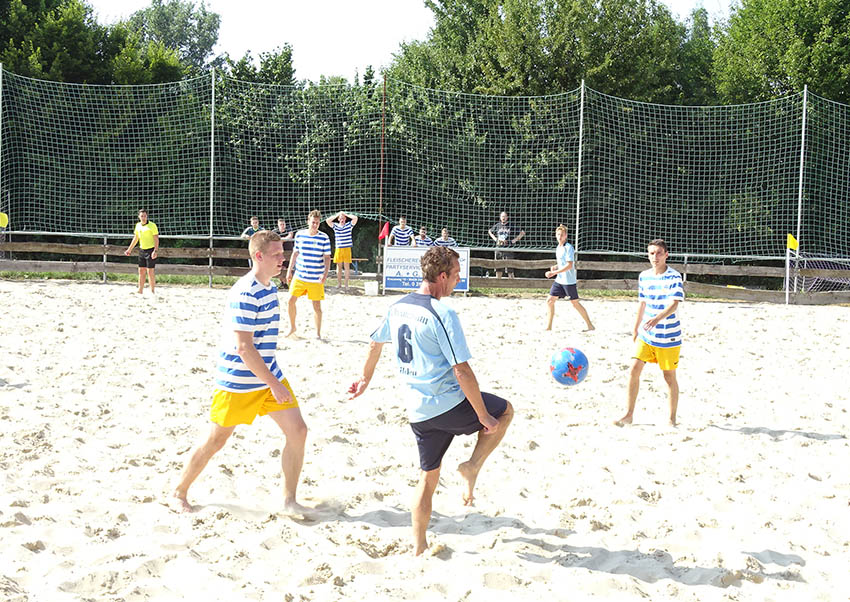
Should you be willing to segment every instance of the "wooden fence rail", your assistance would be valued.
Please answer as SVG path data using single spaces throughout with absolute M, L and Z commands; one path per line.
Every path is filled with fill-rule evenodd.
M 102 273 L 105 281 L 107 273 L 136 273 L 138 267 L 132 262 L 120 263 L 107 260 L 111 256 L 123 256 L 126 247 L 122 245 L 49 243 L 45 242 L 1 242 L 0 252 L 41 253 L 67 255 L 100 256 L 102 260 L 84 261 L 56 261 L 0 259 L 0 271 L 21 271 L 79 273 Z M 219 276 L 241 276 L 247 272 L 248 248 L 234 248 L 160 247 L 158 256 L 163 259 L 173 258 L 207 260 L 203 265 L 176 264 L 165 261 L 157 264 L 157 273 L 176 275 Z M 509 268 L 544 271 L 553 264 L 553 259 L 534 260 L 470 258 L 470 266 L 495 271 L 496 277 L 470 277 L 470 287 L 475 288 L 548 289 L 553 281 L 543 278 L 503 278 L 500 271 Z M 776 266 L 761 266 L 671 263 L 670 265 L 685 276 L 696 275 L 784 278 L 785 268 Z M 689 280 L 686 285 L 687 292 L 713 297 L 745 301 L 782 303 L 785 299 L 785 291 L 748 289 L 700 283 Z M 638 274 L 649 266 L 646 262 L 630 261 L 580 261 L 576 265 L 582 273 L 594 272 Z M 614 290 L 633 291 L 637 289 L 637 280 L 633 278 L 605 279 L 579 279 L 579 288 L 583 290 Z M 850 291 L 822 293 L 797 293 L 790 295 L 793 304 L 821 304 L 850 303 Z M 791 274 L 801 277 L 850 279 L 850 270 L 826 269 L 799 269 Z M 245 259 L 246 266 L 214 266 L 215 259 Z M 379 276 L 353 274 L 354 278 L 375 279 Z M 286 251 L 286 259 L 292 254 Z

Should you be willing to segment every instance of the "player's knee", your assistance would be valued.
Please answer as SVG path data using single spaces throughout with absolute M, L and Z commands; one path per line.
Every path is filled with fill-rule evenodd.
M 306 441 L 308 430 L 306 423 L 302 420 L 301 420 L 292 425 L 286 434 L 287 438 L 292 441 L 302 443 Z
M 663 370 L 663 376 L 668 385 L 674 385 L 677 383 L 676 374 L 675 370 Z
M 556 301 L 557 301 L 557 297 L 553 296 L 549 296 L 547 300 L 547 303 L 548 305 L 553 307 L 554 306 Z
M 225 433 L 217 432 L 212 434 L 211 434 L 205 446 L 209 452 L 216 453 L 223 448 L 230 436 L 230 432 Z

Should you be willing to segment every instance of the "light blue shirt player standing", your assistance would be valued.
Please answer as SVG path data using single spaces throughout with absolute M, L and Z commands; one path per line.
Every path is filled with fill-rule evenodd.
M 455 435 L 478 434 L 478 440 L 469 460 L 460 464 L 458 470 L 467 487 L 462 497 L 467 505 L 472 505 L 475 482 L 485 460 L 501 440 L 513 416 L 512 405 L 496 395 L 481 392 L 476 378 L 468 362 L 470 355 L 457 313 L 439 300 L 450 295 L 460 279 L 459 255 L 450 247 L 431 247 L 422 255 L 421 264 L 423 279 L 419 290 L 406 296 L 391 306 L 381 324 L 373 334 L 362 376 L 349 387 L 352 399 L 362 394 L 371 380 L 384 344 L 391 343 L 400 374 L 410 389 L 408 413 L 419 451 L 421 474 L 412 511 L 412 521 L 416 556 L 427 548 L 426 531 L 431 512 L 432 497 L 438 483 L 442 459 Z

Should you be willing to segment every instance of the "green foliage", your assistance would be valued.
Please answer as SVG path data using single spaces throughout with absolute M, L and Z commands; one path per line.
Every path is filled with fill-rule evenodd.
M 295 72 L 292 61 L 292 49 L 290 45 L 286 44 L 270 52 L 263 52 L 259 54 L 259 66 L 255 62 L 250 51 L 237 61 L 232 60 L 229 56 L 225 56 L 224 65 L 225 69 L 234 78 L 246 82 L 250 82 L 291 86 L 295 85 Z
M 0 48 L 0 61 L 5 69 L 16 74 L 37 78 L 76 83 L 109 84 L 135 84 L 158 83 L 178 80 L 184 76 L 185 69 L 174 52 L 158 42 L 146 41 L 122 24 L 109 27 L 98 24 L 90 6 L 80 0 L 28 2 L 24 0 L 9 0 L 0 10 L 5 17 L 1 22 L 0 27 L 5 45 Z
M 806 83 L 813 90 L 833 100 L 845 102 L 850 101 L 850 4 L 842 0 L 744 0 L 734 12 L 715 52 L 714 76 L 722 101 L 734 103 L 760 101 L 800 91 Z
M 190 0 L 152 0 L 149 7 L 138 11 L 131 16 L 127 23 L 127 27 L 138 35 L 143 43 L 153 42 L 176 51 L 182 63 L 197 72 L 209 65 L 213 49 L 217 42 L 221 16 L 208 10 L 203 2 L 198 6 Z
M 652 0 L 433 0 L 427 0 L 427 4 L 435 14 L 436 23 L 428 40 L 403 45 L 389 71 L 391 77 L 428 87 L 475 93 L 513 96 L 553 94 L 576 89 L 583 78 L 588 86 L 616 95 L 653 102 L 675 102 L 681 99 L 681 82 L 691 79 L 701 81 L 702 76 L 682 74 L 683 68 L 690 64 L 686 59 L 696 51 L 695 44 L 688 47 L 687 29 L 673 19 L 667 8 Z

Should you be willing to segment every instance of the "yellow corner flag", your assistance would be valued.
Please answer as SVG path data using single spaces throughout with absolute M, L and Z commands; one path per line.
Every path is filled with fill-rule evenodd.
M 794 236 L 790 233 L 788 233 L 787 236 L 787 248 L 794 250 L 797 250 L 799 246 L 798 242 Z

